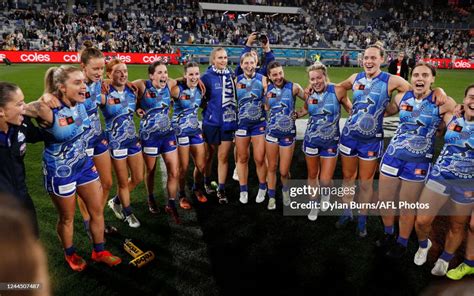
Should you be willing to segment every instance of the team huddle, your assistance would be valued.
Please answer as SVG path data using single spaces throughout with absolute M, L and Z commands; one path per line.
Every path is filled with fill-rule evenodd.
M 283 205 L 290 205 L 289 181 L 296 136 L 296 118 L 309 116 L 302 146 L 306 161 L 308 186 L 331 187 L 337 161 L 340 155 L 344 186 L 352 186 L 359 180 L 358 202 L 370 202 L 374 196 L 373 180 L 378 168 L 380 172 L 378 199 L 431 203 L 428 211 L 405 210 L 399 213 L 399 234 L 395 235 L 395 211 L 381 211 L 385 234 L 375 243 L 391 257 L 399 258 L 407 253 L 408 240 L 414 227 L 420 244 L 414 258 L 415 265 L 423 265 L 432 244 L 428 238 L 433 220 L 445 203 L 451 200 L 452 214 L 444 251 L 431 272 L 457 280 L 474 271 L 474 84 L 466 88 L 463 104 L 459 106 L 441 89 L 431 90 L 437 70 L 428 63 L 419 63 L 412 70 L 411 83 L 398 76 L 381 71 L 385 53 L 379 45 L 370 45 L 363 54 L 364 71 L 353 75 L 338 84 L 330 83 L 327 68 L 318 61 L 307 69 L 308 85 L 304 90 L 299 84 L 286 80 L 283 67 L 275 59 L 270 50 L 265 48 L 266 59 L 259 69 L 257 53 L 246 46 L 235 73 L 229 66 L 225 48 L 215 48 L 210 55 L 210 66 L 202 76 L 196 62 L 187 62 L 182 78 L 170 79 L 165 63 L 156 62 L 148 66 L 148 79 L 128 80 L 127 65 L 116 58 L 106 64 L 102 52 L 88 44 L 80 54 L 81 67 L 63 66 L 50 68 L 45 75 L 45 89 L 42 98 L 17 110 L 9 124 L 22 125 L 22 114 L 36 118 L 44 142 L 43 169 L 45 187 L 59 213 L 58 232 L 67 262 L 73 270 L 80 271 L 86 267 L 86 261 L 76 253 L 73 241 L 73 223 L 77 197 L 84 224 L 93 244 L 92 260 L 114 266 L 122 261 L 104 248 L 104 234 L 115 230 L 104 224 L 104 210 L 106 203 L 117 217 L 133 228 L 141 226 L 131 206 L 130 194 L 139 183 L 145 181 L 149 211 L 154 214 L 160 212 L 154 194 L 157 159 L 161 154 L 166 167 L 168 200 L 165 209 L 179 225 L 178 205 L 185 210 L 191 209 L 193 202 L 205 203 L 215 195 L 220 204 L 229 203 L 225 185 L 229 167 L 228 157 L 235 142 L 236 170 L 240 187 L 239 203 L 249 203 L 249 157 L 252 150 L 259 187 L 255 203 L 267 202 L 267 210 L 276 210 L 277 172 L 280 176 Z M 397 113 L 401 122 L 384 153 L 383 118 Z M 465 237 L 465 224 L 469 224 L 465 262 L 448 272 L 449 262 Z M 1 91 L 3 105 L 11 101 L 22 105 L 24 98 L 19 88 L 3 82 L 0 87 L 10 86 L 11 92 Z M 357 236 L 367 237 L 367 210 L 360 210 L 357 221 Z M 433 165 L 435 136 L 445 131 L 445 146 Z M 192 199 L 186 193 L 186 178 L 191 157 L 194 163 Z M 351 210 L 346 210 L 335 225 L 340 229 L 353 219 Z M 213 154 L 217 154 L 217 188 L 211 184 Z M 117 195 L 108 199 L 112 184 L 112 169 L 117 178 Z M 341 105 L 350 115 L 340 132 Z M 314 222 L 323 208 L 311 210 L 307 217 Z M 327 204 L 331 195 L 316 196 L 321 204 Z M 141 120 L 137 134 L 134 120 L 135 113 Z M 345 195 L 344 202 L 354 201 L 354 195 Z M 105 131 L 100 124 L 99 109 L 105 122 Z M 296 108 L 296 99 L 302 99 L 303 108 Z M 347 94 L 351 89 L 354 94 L 351 102 Z M 202 109 L 202 126 L 197 118 Z M 103 78 L 104 67 L 107 79 Z

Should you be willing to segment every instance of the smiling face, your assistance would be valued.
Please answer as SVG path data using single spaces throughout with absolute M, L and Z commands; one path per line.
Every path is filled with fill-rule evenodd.
M 128 71 L 127 67 L 124 63 L 121 63 L 114 65 L 109 73 L 107 73 L 109 78 L 112 80 L 112 84 L 115 86 L 121 87 L 125 86 L 128 80 Z
M 256 62 L 255 57 L 251 56 L 244 58 L 241 63 L 241 67 L 244 73 L 247 77 L 252 77 L 255 72 L 256 66 Z
M 370 47 L 365 50 L 363 58 L 363 66 L 367 77 L 374 77 L 380 73 L 380 67 L 384 60 L 379 49 L 374 47 Z
M 270 80 L 274 83 L 274 85 L 278 87 L 282 87 L 284 83 L 284 75 L 283 68 L 281 67 L 274 67 L 276 68 L 272 68 L 269 72 L 269 76 Z
M 321 70 L 314 70 L 309 72 L 309 85 L 310 83 L 312 89 L 318 93 L 320 93 L 324 91 L 326 87 L 327 83 L 327 78 L 323 71 Z
M 217 51 L 216 51 L 212 61 L 212 63 L 216 68 L 220 70 L 224 70 L 227 66 L 228 61 L 227 52 L 224 50 L 219 50 Z
M 463 101 L 464 110 L 465 114 L 465 118 L 470 121 L 473 121 L 474 119 L 474 87 L 471 87 L 468 91 Z
M 188 69 L 187 67 L 184 77 L 186 80 L 187 85 L 189 88 L 193 88 L 197 87 L 199 81 L 200 73 L 199 67 L 189 67 Z
M 413 89 L 414 94 L 417 98 L 421 98 L 429 94 L 431 90 L 431 85 L 435 82 L 435 78 L 430 68 L 422 65 L 423 66 L 418 66 L 413 69 L 412 73 L 411 82 Z
M 75 71 L 70 73 L 68 77 L 64 83 L 59 85 L 59 89 L 63 95 L 66 99 L 74 102 L 81 103 L 85 101 L 86 87 L 84 74 L 80 71 Z
M 6 123 L 13 125 L 17 125 L 18 126 L 22 124 L 23 120 L 23 116 L 25 113 L 25 108 L 24 95 L 19 87 L 16 91 L 10 92 L 9 99 L 3 107 L 0 107 L 0 118 L 4 119 Z
M 100 81 L 98 80 L 102 79 L 104 70 L 105 62 L 104 58 L 92 58 L 86 63 L 88 64 L 81 63 L 81 66 L 88 81 L 95 82 Z
M 159 88 L 163 88 L 166 87 L 168 80 L 168 73 L 166 65 L 159 65 L 155 67 L 154 73 L 149 75 L 150 79 L 151 79 L 154 86 Z

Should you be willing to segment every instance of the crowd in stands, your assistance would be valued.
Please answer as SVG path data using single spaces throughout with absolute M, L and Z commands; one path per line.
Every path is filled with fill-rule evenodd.
M 0 40 L 0 49 L 9 50 L 77 51 L 85 40 L 91 40 L 102 51 L 168 53 L 173 51 L 173 45 L 182 43 L 203 44 L 243 45 L 248 34 L 255 31 L 266 32 L 272 44 L 300 47 L 339 47 L 356 50 L 364 48 L 378 40 L 382 40 L 387 49 L 406 52 L 423 56 L 449 58 L 453 56 L 469 58 L 473 51 L 471 45 L 473 26 L 469 21 L 470 11 L 459 8 L 450 8 L 438 9 L 404 1 L 388 5 L 386 1 L 354 2 L 337 0 L 329 2 L 321 0 L 303 1 L 249 0 L 247 4 L 282 6 L 295 6 L 303 8 L 304 13 L 295 15 L 242 13 L 204 11 L 202 15 L 198 15 L 198 1 L 163 1 L 166 3 L 137 3 L 132 10 L 121 7 L 107 8 L 101 12 L 93 7 L 73 6 L 72 13 L 66 13 L 65 7 L 36 9 L 15 9 L 2 2 L 1 6 L 4 23 L 14 29 L 11 33 L 4 30 Z M 437 24 L 468 24 L 469 30 L 456 30 L 438 27 Z M 291 40 L 286 40 L 281 31 L 282 26 L 295 32 Z M 240 1 L 226 1 L 236 3 Z

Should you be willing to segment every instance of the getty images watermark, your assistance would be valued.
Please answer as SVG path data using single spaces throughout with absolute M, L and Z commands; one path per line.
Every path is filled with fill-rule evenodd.
M 455 214 L 452 209 L 448 204 L 452 202 L 449 195 L 442 195 L 444 199 L 440 201 L 440 192 L 435 193 L 431 191 L 426 191 L 430 194 L 424 193 L 424 200 L 408 201 L 394 193 L 395 198 L 388 199 L 385 197 L 379 197 L 378 190 L 378 181 L 373 181 L 374 194 L 370 200 L 362 200 L 359 195 L 360 186 L 371 186 L 370 183 L 364 184 L 356 182 L 352 184 L 344 184 L 342 180 L 333 180 L 331 183 L 324 186 L 321 184 L 310 186 L 307 180 L 289 180 L 289 192 L 290 200 L 283 208 L 283 214 L 287 216 L 301 216 L 308 215 L 309 211 L 314 210 L 319 210 L 319 215 L 338 216 L 345 210 L 351 210 L 355 212 L 362 211 L 366 214 L 371 215 L 375 215 L 413 213 L 422 213 L 428 215 L 442 215 L 447 216 Z M 457 188 L 469 186 L 470 183 L 464 182 L 461 183 L 451 184 Z M 468 197 L 463 201 L 469 203 L 469 194 L 465 193 Z M 469 193 L 469 187 L 465 192 Z

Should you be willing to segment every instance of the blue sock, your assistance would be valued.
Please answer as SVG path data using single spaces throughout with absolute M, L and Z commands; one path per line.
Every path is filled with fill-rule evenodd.
M 428 239 L 424 239 L 426 240 L 419 241 L 419 247 L 422 248 L 427 248 L 428 246 Z
M 287 192 L 289 191 L 289 187 L 287 186 L 282 186 L 282 191 Z
M 350 209 L 344 209 L 343 216 L 346 216 L 351 218 L 353 217 L 352 210 Z
M 88 232 L 90 229 L 89 220 L 83 220 L 83 225 L 86 232 Z
M 406 238 L 404 238 L 400 236 L 397 239 L 397 243 L 405 247 L 407 247 L 408 243 L 408 239 Z
M 100 252 L 104 251 L 105 247 L 104 248 L 104 244 L 103 242 L 101 243 L 95 244 L 94 242 L 93 247 L 95 252 Z
M 202 184 L 198 183 L 193 183 L 192 187 L 192 191 L 195 191 L 200 189 L 201 187 L 202 189 Z
M 120 200 L 118 196 L 119 195 L 115 195 L 115 197 L 113 199 L 114 203 L 118 205 L 120 204 Z
M 384 233 L 391 235 L 393 235 L 394 231 L 394 227 L 393 225 L 391 226 L 384 226 Z
M 267 184 L 265 183 L 259 183 L 259 189 L 263 190 L 267 189 Z
M 219 191 L 224 191 L 225 189 L 225 184 L 219 183 L 218 188 Z
M 464 263 L 471 267 L 474 267 L 474 260 L 470 260 L 466 259 L 465 258 Z
M 276 192 L 274 189 L 268 189 L 268 194 L 269 198 L 275 198 Z
M 153 193 L 148 195 L 148 200 L 152 202 L 156 201 L 155 200 L 155 197 Z
M 172 208 L 175 208 L 176 206 L 175 200 L 173 199 L 168 199 L 168 206 Z
M 439 258 L 445 260 L 443 261 L 449 262 L 454 256 L 454 254 L 451 254 L 445 251 L 443 251 L 443 252 Z
M 211 181 L 209 177 L 204 176 L 204 182 L 206 185 L 210 185 Z
M 132 214 L 132 210 L 131 206 L 127 206 L 129 207 L 125 207 L 123 208 L 123 212 L 127 218 L 129 216 Z
M 75 248 L 73 244 L 71 247 L 67 248 L 64 249 L 66 255 L 69 256 L 73 255 L 75 252 Z
M 360 215 L 358 218 L 358 229 L 361 230 L 365 229 L 366 227 L 367 216 L 365 215 Z
M 240 192 L 248 192 L 248 186 L 246 185 L 240 185 Z

